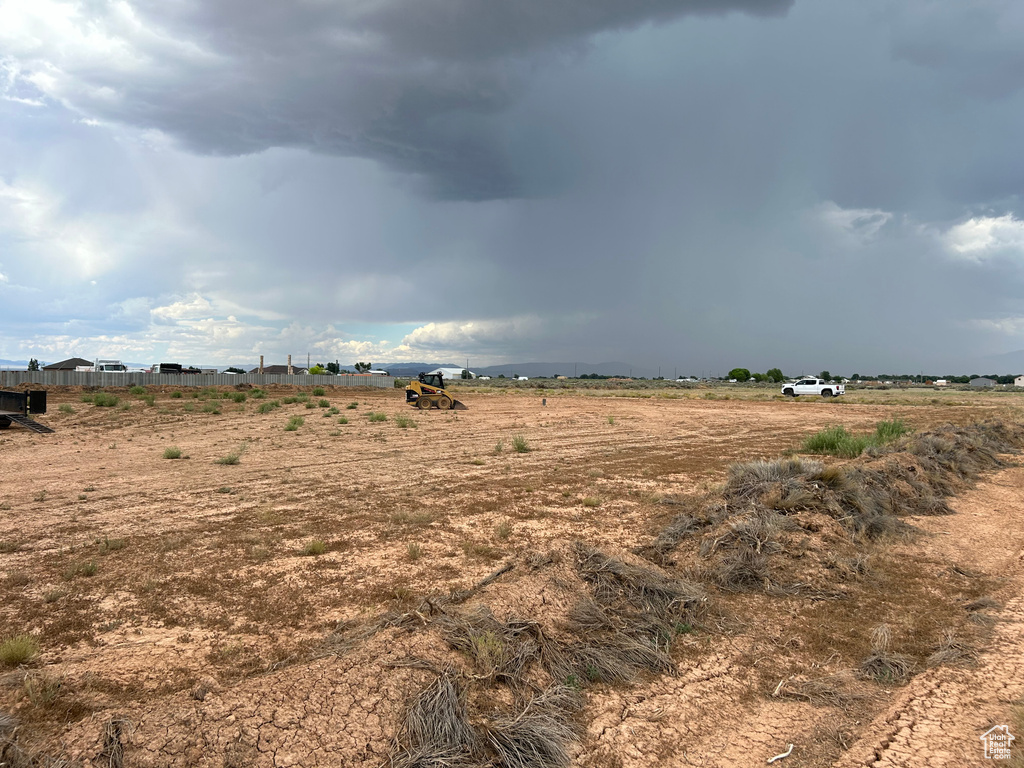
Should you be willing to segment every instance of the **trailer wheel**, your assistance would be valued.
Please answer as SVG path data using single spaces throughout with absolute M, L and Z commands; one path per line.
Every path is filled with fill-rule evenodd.
M 10 419 L 4 417 L 0 417 L 0 430 L 8 429 L 11 423 Z

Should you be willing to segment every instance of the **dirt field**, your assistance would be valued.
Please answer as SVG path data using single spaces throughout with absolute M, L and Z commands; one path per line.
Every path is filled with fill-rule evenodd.
M 157 391 L 152 405 L 122 390 L 111 408 L 81 402 L 82 391 L 50 391 L 47 436 L 13 427 L 0 435 L 0 640 L 28 633 L 40 651 L 23 665 L 0 664 L 0 736 L 29 754 L 59 756 L 90 766 L 125 764 L 133 766 L 321 766 L 386 764 L 397 756 L 410 699 L 453 665 L 474 725 L 492 736 L 543 686 L 564 683 L 583 697 L 569 727 L 573 766 L 756 766 L 794 746 L 780 766 L 985 766 L 980 734 L 1002 723 L 1024 741 L 1024 471 L 1013 456 L 947 500 L 955 515 L 902 516 L 912 529 L 873 538 L 854 538 L 839 522 L 803 516 L 785 535 L 788 579 L 730 590 L 707 575 L 705 547 L 651 560 L 643 548 L 696 500 L 720 494 L 731 463 L 782 456 L 827 424 L 867 433 L 882 419 L 903 418 L 915 431 L 994 418 L 1021 422 L 1017 400 L 958 392 L 955 399 L 809 401 L 597 396 L 527 392 L 464 390 L 469 411 L 420 413 L 406 406 L 403 392 L 339 390 L 287 404 L 291 389 L 237 402 L 207 393 Z M 479 643 L 460 651 L 447 620 L 528 624 L 559 643 L 582 595 L 596 583 L 585 552 L 699 586 L 692 615 L 674 622 L 670 667 L 621 680 L 532 677 L 526 689 L 503 681 L 504 660 L 487 668 Z M 907 680 L 856 675 L 881 623 L 912 670 Z M 927 660 L 941 648 L 958 650 L 941 663 Z M 474 586 L 505 566 L 512 566 L 483 587 Z M 19 723 L 5 730 L 5 712 Z

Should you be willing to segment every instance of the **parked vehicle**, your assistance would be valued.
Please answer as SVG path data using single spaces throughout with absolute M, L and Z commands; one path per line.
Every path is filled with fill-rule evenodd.
M 161 374 L 182 374 L 182 365 L 175 363 L 159 363 L 153 365 L 151 371 L 152 373 Z
M 127 367 L 119 360 L 109 360 L 97 359 L 94 368 L 95 372 L 115 372 L 122 373 L 127 372 Z
M 823 379 L 813 378 L 806 378 L 793 382 L 783 384 L 781 391 L 783 395 L 794 397 L 802 395 L 814 395 L 828 398 L 845 394 L 845 385 L 828 382 Z

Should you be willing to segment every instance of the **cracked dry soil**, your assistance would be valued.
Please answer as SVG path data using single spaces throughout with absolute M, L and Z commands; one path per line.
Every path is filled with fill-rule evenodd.
M 733 461 L 777 457 L 826 424 L 867 431 L 879 420 L 900 416 L 916 429 L 991 416 L 990 400 L 945 407 L 822 403 L 707 401 L 554 396 L 468 393 L 466 413 L 411 413 L 400 392 L 327 391 L 337 414 L 298 401 L 261 415 L 256 401 L 219 401 L 221 413 L 202 412 L 202 400 L 171 397 L 167 387 L 150 407 L 137 401 L 126 411 L 83 404 L 76 390 L 50 391 L 49 437 L 9 429 L 0 440 L 0 638 L 27 633 L 38 639 L 40 654 L 26 665 L 0 667 L 0 710 L 18 719 L 17 743 L 29 753 L 67 757 L 86 767 L 102 765 L 104 725 L 122 717 L 125 766 L 327 766 L 384 764 L 407 699 L 432 678 L 407 660 L 461 661 L 434 630 L 392 627 L 340 648 L 335 630 L 371 621 L 385 610 L 409 611 L 422 596 L 466 589 L 506 562 L 516 567 L 472 597 L 499 617 L 522 616 L 555 623 L 576 598 L 580 583 L 565 560 L 530 569 L 532 554 L 567 552 L 576 539 L 624 557 L 653 538 L 678 510 L 665 502 L 713 488 Z M 677 674 L 644 676 L 629 685 L 588 686 L 573 763 L 582 766 L 754 766 L 795 746 L 781 766 L 985 766 L 979 735 L 1018 716 L 1024 678 L 1024 469 L 1010 465 L 950 500 L 954 516 L 909 518 L 919 534 L 870 546 L 873 575 L 850 579 L 845 601 L 711 591 L 714 618 L 679 638 L 672 652 Z M 905 686 L 861 680 L 852 673 L 866 652 L 867 630 L 884 619 L 918 666 Z M 975 654 L 967 663 L 928 667 L 926 657 L 945 629 L 955 629 Z M 826 676 L 843 695 L 833 699 L 771 695 L 782 681 Z M 215 462 L 241 446 L 245 450 L 235 466 Z M 512 451 L 515 435 L 527 438 L 530 452 Z M 314 539 L 325 544 L 321 555 L 303 554 Z M 283 428 L 295 414 L 306 420 L 295 432 Z M 416 428 L 396 425 L 398 414 L 412 416 Z M 169 445 L 190 458 L 163 459 Z M 387 422 L 370 422 L 370 411 L 389 414 Z

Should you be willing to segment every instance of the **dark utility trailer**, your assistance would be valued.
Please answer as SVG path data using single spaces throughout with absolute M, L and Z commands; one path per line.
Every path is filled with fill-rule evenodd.
M 28 414 L 45 414 L 47 409 L 47 392 L 43 390 L 23 392 L 14 392 L 0 391 L 0 430 L 9 428 L 12 423 L 16 423 L 38 433 L 52 433 L 54 430 L 29 418 Z

